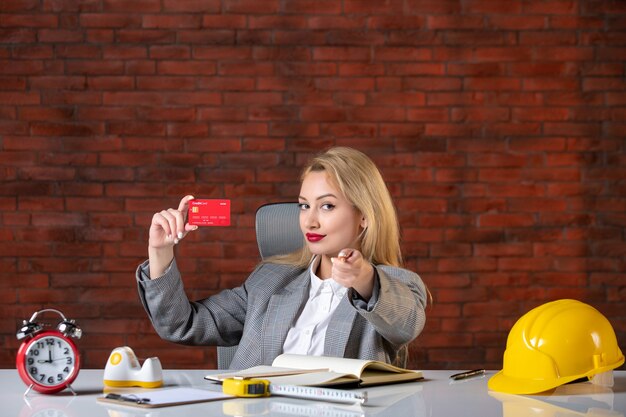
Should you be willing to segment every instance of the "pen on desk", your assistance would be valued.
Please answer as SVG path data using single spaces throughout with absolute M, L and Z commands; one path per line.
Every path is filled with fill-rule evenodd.
M 450 378 L 454 380 L 460 380 L 470 378 L 476 376 L 484 375 L 486 370 L 482 369 L 474 369 L 476 370 L 472 370 L 455 374 L 451 375 Z
M 138 404 L 145 404 L 150 402 L 150 398 L 140 398 L 135 395 L 132 394 L 127 396 L 122 395 L 113 393 L 110 393 L 105 396 L 106 399 L 110 399 L 112 400 L 130 402 Z

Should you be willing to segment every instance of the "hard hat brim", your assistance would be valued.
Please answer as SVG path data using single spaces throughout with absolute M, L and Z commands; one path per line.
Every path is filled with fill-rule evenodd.
M 537 379 L 535 380 L 523 378 L 515 378 L 507 375 L 501 370 L 491 377 L 488 382 L 488 387 L 490 390 L 512 394 L 534 394 L 547 391 L 568 383 L 585 377 L 589 378 L 596 374 L 612 370 L 624 364 L 625 358 L 619 350 L 619 356 L 617 362 L 606 366 L 594 369 L 582 375 L 575 375 L 547 380 Z
M 544 392 L 555 388 L 559 386 L 573 381 L 580 378 L 580 376 L 574 376 L 548 380 L 533 380 L 529 379 L 515 378 L 505 375 L 502 370 L 501 370 L 490 378 L 488 382 L 489 389 L 494 391 L 512 394 L 534 394 Z

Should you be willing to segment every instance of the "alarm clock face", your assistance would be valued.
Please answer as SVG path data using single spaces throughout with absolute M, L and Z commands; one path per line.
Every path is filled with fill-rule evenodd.
M 28 383 L 27 378 L 33 385 L 35 390 L 45 393 L 59 392 L 76 378 L 79 368 L 79 357 L 77 349 L 72 341 L 54 332 L 45 332 L 36 336 L 24 344 L 18 353 L 18 368 L 21 377 Z

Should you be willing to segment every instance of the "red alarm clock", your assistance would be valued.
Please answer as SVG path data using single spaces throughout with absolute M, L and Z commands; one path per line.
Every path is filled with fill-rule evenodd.
M 80 367 L 80 354 L 77 347 L 72 338 L 78 339 L 83 335 L 80 328 L 76 326 L 74 320 L 68 320 L 60 311 L 53 309 L 44 309 L 35 313 L 28 321 L 24 320 L 23 325 L 17 333 L 18 340 L 23 340 L 18 351 L 16 361 L 16 367 L 21 378 L 28 387 L 25 396 L 31 389 L 44 394 L 53 394 L 68 388 L 75 394 L 70 384 L 77 378 Z M 60 315 L 62 320 L 57 326 L 56 330 L 43 330 L 43 324 L 36 322 L 37 315 L 44 312 L 54 312 Z

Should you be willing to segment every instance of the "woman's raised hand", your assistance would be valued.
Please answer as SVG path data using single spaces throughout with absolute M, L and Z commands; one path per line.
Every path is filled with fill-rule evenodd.
M 149 248 L 156 249 L 160 249 L 172 247 L 185 237 L 188 232 L 197 229 L 197 226 L 192 226 L 187 223 L 188 202 L 194 198 L 191 194 L 182 198 L 177 209 L 170 208 L 156 213 L 153 215 L 149 233 Z

